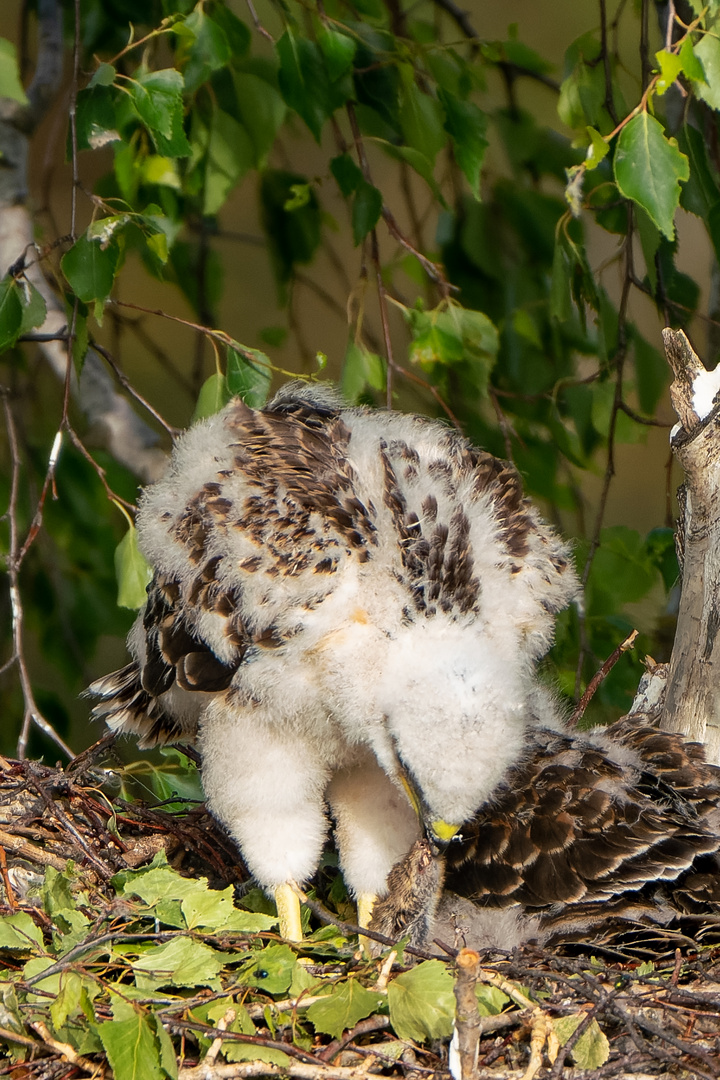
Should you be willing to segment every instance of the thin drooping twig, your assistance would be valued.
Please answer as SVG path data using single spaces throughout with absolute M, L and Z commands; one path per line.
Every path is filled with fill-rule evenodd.
M 632 630 L 612 652 L 589 682 L 586 689 L 568 721 L 568 727 L 574 727 L 579 722 L 598 688 L 618 661 L 623 653 L 628 651 L 634 647 L 634 642 L 638 635 L 638 630 Z
M 75 754 L 42 714 L 35 700 L 25 655 L 24 642 L 24 613 L 19 583 L 21 559 L 18 530 L 18 499 L 20 475 L 20 460 L 18 440 L 7 391 L 2 389 L 3 408 L 11 460 L 11 486 L 7 514 L 9 530 L 9 549 L 6 561 L 8 574 L 12 619 L 13 661 L 17 664 L 24 703 L 24 714 L 22 727 L 17 746 L 18 757 L 23 758 L 26 754 L 31 726 L 35 725 L 59 747 L 71 760 Z
M 371 256 L 375 273 L 380 314 L 387 361 L 386 392 L 386 401 L 388 409 L 392 408 L 392 378 L 395 367 L 388 315 L 386 293 L 382 276 L 382 269 L 380 261 L 377 232 L 374 227 L 370 232 Z M 349 102 L 346 106 L 359 163 L 365 180 L 372 183 L 367 157 L 353 105 Z
M 581 578 L 582 590 L 586 589 L 596 552 L 600 545 L 600 538 L 611 484 L 615 474 L 615 442 L 617 419 L 623 400 L 623 376 L 628 344 L 627 312 L 633 280 L 635 276 L 633 254 L 634 222 L 632 206 L 627 202 L 627 232 L 624 243 L 624 268 L 621 298 L 618 310 L 617 345 L 615 356 L 615 386 L 608 427 L 606 467 L 592 534 Z M 578 700 L 587 648 L 587 642 L 584 609 L 579 612 L 580 634 L 580 645 L 575 676 L 575 696 Z

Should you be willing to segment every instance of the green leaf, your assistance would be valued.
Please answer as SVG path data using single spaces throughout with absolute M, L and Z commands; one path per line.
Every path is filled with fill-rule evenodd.
M 708 146 L 704 135 L 696 128 L 690 124 L 684 124 L 678 132 L 678 144 L 682 152 L 688 156 L 690 167 L 690 176 L 688 182 L 683 185 L 680 202 L 684 209 L 702 218 L 706 218 L 720 199 L 720 193 L 708 155 Z
M 47 313 L 46 301 L 33 284 L 23 280 L 20 284 L 19 294 L 23 310 L 22 313 L 21 334 L 27 333 L 34 328 L 42 326 L 45 321 Z
M 323 124 L 336 109 L 343 105 L 350 95 L 350 86 L 344 87 L 339 83 L 330 80 L 321 51 L 317 44 L 304 37 L 297 36 L 288 28 L 275 46 L 280 64 L 278 76 L 280 89 L 287 105 L 296 111 L 305 122 L 315 138 L 319 142 Z
M 120 130 L 121 122 L 119 116 L 121 101 L 125 101 L 116 89 L 102 84 L 97 84 L 79 92 L 76 107 L 76 122 L 77 144 L 79 150 L 98 149 L 121 140 Z
M 381 191 L 363 178 L 358 185 L 353 202 L 352 211 L 352 225 L 354 242 L 356 247 L 376 225 L 382 213 L 383 199 Z
M 312 190 L 310 183 L 303 183 L 291 185 L 290 190 L 290 196 L 286 201 L 283 207 L 284 211 L 292 211 L 300 209 L 309 204 Z
M 550 316 L 559 322 L 568 321 L 572 314 L 571 281 L 571 264 L 561 240 L 558 236 L 554 249 L 550 290 Z
M 661 97 L 675 82 L 683 69 L 683 64 L 680 55 L 664 49 L 655 53 L 655 57 L 660 69 L 660 75 L 656 84 L 656 94 Z
M 410 64 L 401 64 L 400 71 L 403 89 L 399 113 L 403 136 L 407 144 L 422 154 L 432 165 L 438 152 L 445 144 L 441 112 L 437 101 L 419 88 L 415 80 L 415 70 Z
M 28 99 L 22 86 L 16 52 L 14 44 L 5 38 L 0 38 L 0 98 L 7 98 L 24 105 L 28 105 Z
M 615 526 L 602 529 L 599 546 L 594 559 L 588 584 L 588 609 L 593 616 L 604 614 L 614 614 L 625 604 L 640 601 L 658 582 L 658 570 L 639 532 L 623 526 Z
M 689 165 L 687 157 L 678 150 L 676 139 L 666 139 L 661 124 L 644 110 L 631 120 L 620 133 L 614 160 L 615 178 L 622 195 L 638 203 L 648 214 L 660 230 L 671 240 L 674 235 L 674 214 L 680 198 L 680 182 L 689 178 Z
M 279 994 L 287 991 L 291 984 L 297 959 L 292 949 L 286 945 L 271 945 L 258 952 L 249 967 L 243 969 L 239 979 L 242 984 L 256 987 L 270 994 Z
M 60 988 L 58 994 L 50 1004 L 50 1012 L 55 1030 L 57 1030 L 64 1025 L 69 1017 L 74 1015 L 80 1008 L 83 985 L 83 980 L 78 972 L 66 971 L 60 975 Z
M 349 154 L 345 153 L 333 158 L 330 162 L 330 170 L 339 187 L 341 192 L 346 198 L 355 192 L 364 179 L 360 168 Z
M 704 74 L 704 79 L 692 77 L 693 91 L 713 109 L 720 109 L 720 41 L 715 34 L 707 33 L 693 46 L 696 62 L 700 61 Z
M 444 128 L 452 137 L 455 158 L 467 180 L 475 198 L 480 198 L 480 178 L 483 161 L 488 142 L 485 136 L 487 124 L 487 116 L 474 103 L 462 100 L 445 90 L 439 88 L 438 95 L 445 114 Z
M 224 31 L 216 21 L 208 16 L 199 5 L 184 20 L 184 28 L 192 31 L 193 39 L 188 49 L 182 49 L 182 53 L 187 55 L 187 61 L 183 69 L 184 83 L 186 91 L 191 94 L 195 92 L 201 84 L 207 81 L 214 72 L 224 67 L 232 58 L 232 51 Z
M 206 986 L 216 990 L 220 988 L 218 976 L 228 958 L 206 944 L 185 937 L 177 937 L 166 943 L 148 948 L 132 965 L 138 987 L 144 990 L 163 986 L 184 987 Z
M 335 81 L 351 70 L 357 47 L 356 41 L 347 35 L 340 32 L 329 26 L 323 26 L 318 35 L 318 43 L 323 54 L 330 79 Z
M 289 280 L 296 264 L 307 263 L 311 261 L 320 242 L 322 218 L 317 198 L 313 189 L 307 205 L 289 212 L 284 209 L 294 185 L 307 183 L 307 177 L 296 173 L 268 169 L 262 173 L 260 189 L 261 205 L 263 225 L 268 237 L 278 282 L 282 287 Z
M 255 155 L 255 165 L 259 168 L 263 167 L 287 112 L 287 108 L 283 99 L 277 88 L 255 73 L 235 73 L 234 80 L 237 97 L 238 115 L 253 144 Z
M 388 1001 L 392 1026 L 399 1038 L 419 1041 L 448 1037 L 452 1032 L 455 1003 L 452 977 L 442 961 L 425 961 L 391 981 L 388 986 Z
M 148 1022 L 155 1035 L 160 1053 L 160 1062 L 162 1070 L 170 1080 L 177 1080 L 178 1074 L 178 1063 L 173 1043 L 160 1018 L 156 1013 L 149 1013 Z
M 659 527 L 651 530 L 646 539 L 646 549 L 651 560 L 657 567 L 661 574 L 666 592 L 668 594 L 678 580 L 679 571 L 674 529 L 667 527 Z
M 117 73 L 115 67 L 109 63 L 101 62 L 92 77 L 88 85 L 89 89 L 98 86 L 109 86 L 113 84 Z
M 434 177 L 432 162 L 420 151 L 410 146 L 399 146 L 380 138 L 367 139 L 380 146 L 387 155 L 397 160 L 406 162 L 424 179 L 439 202 L 441 206 L 446 206 L 445 200 Z
M 18 284 L 12 276 L 8 275 L 0 281 L 0 352 L 13 345 L 22 331 L 23 315 L 23 307 L 21 297 L 21 291 Z
M 101 238 L 92 240 L 84 233 L 61 259 L 61 267 L 69 284 L 76 296 L 86 303 L 98 299 L 103 300 L 108 297 L 113 285 L 120 258 L 120 250 L 116 242 L 111 241 L 104 245 Z
M 141 75 L 137 80 L 127 80 L 127 85 L 136 111 L 149 130 L 159 153 L 172 157 L 187 156 L 191 151 L 183 127 L 183 111 L 182 92 L 184 85 L 183 76 L 174 69 L 164 69 Z
M 585 162 L 588 170 L 592 170 L 598 167 L 601 162 L 605 158 L 609 151 L 609 143 L 592 127 L 588 126 L 586 129 L 591 141 L 586 156 Z
M 706 82 L 704 68 L 696 56 L 691 38 L 688 34 L 683 43 L 679 52 L 682 69 L 687 78 L 694 81 Z
M 510 1002 L 510 998 L 496 987 L 477 982 L 475 990 L 480 1016 L 496 1015 L 500 1014 L 507 1006 Z
M 139 550 L 137 540 L 137 533 L 134 525 L 130 527 L 115 550 L 115 568 L 118 585 L 118 593 L 117 602 L 119 606 L 134 609 L 140 608 L 147 599 L 146 589 L 152 578 L 153 572 L 152 568 Z
M 576 1064 L 582 1069 L 597 1069 L 608 1061 L 610 1053 L 610 1048 L 608 1040 L 598 1025 L 597 1021 L 593 1019 L 573 1047 L 571 1053 Z M 566 1043 L 585 1017 L 584 1013 L 574 1015 L 557 1018 L 552 1021 L 554 1030 L 562 1047 Z
M 386 384 L 386 377 L 385 364 L 382 358 L 361 345 L 350 341 L 344 359 L 340 386 L 344 399 L 352 403 L 357 402 L 360 396 L 368 387 L 381 392 L 385 390 Z
M 253 408 L 261 408 L 267 400 L 272 376 L 272 366 L 266 353 L 238 345 L 237 348 L 227 347 L 227 386 L 231 395 L 241 397 L 246 404 Z
M 608 438 L 610 421 L 613 409 L 615 394 L 615 385 L 613 381 L 595 382 L 592 386 L 592 421 L 597 432 L 604 437 Z M 623 411 L 619 411 L 616 416 L 615 423 L 615 440 L 619 443 L 636 443 L 644 440 L 647 433 L 646 428 L 636 422 Z
M 307 1014 L 316 1031 L 328 1034 L 334 1039 L 339 1038 L 343 1032 L 353 1027 L 360 1020 L 370 1015 L 383 1005 L 385 1001 L 384 995 L 366 989 L 355 979 L 351 978 L 333 989 L 329 995 L 309 1007 Z
M 208 217 L 216 214 L 225 202 L 229 193 L 256 163 L 256 155 L 253 143 L 245 128 L 228 113 L 216 108 L 213 112 L 208 138 L 203 211 Z
M 146 1015 L 138 1010 L 131 1019 L 108 1021 L 97 1026 L 96 1030 L 103 1044 L 116 1080 L 164 1080 L 165 1072 L 162 1068 L 157 1042 Z
M 43 940 L 42 933 L 30 916 L 25 912 L 17 912 L 16 914 L 0 917 L 0 949 L 35 951 L 43 948 Z
M 208 377 L 201 388 L 191 419 L 191 423 L 211 416 L 218 412 L 228 403 L 232 396 L 228 388 L 226 379 L 222 374 L 216 373 Z

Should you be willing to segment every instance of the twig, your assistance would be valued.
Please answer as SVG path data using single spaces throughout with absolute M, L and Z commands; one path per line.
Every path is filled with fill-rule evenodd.
M 577 725 L 602 681 L 606 678 L 610 671 L 615 665 L 623 653 L 633 648 L 638 634 L 638 630 L 632 630 L 630 634 L 616 647 L 590 681 L 586 689 L 568 721 L 568 727 L 573 727 Z
M 60 1055 L 70 1063 L 86 1072 L 96 1075 L 98 1068 L 97 1064 L 77 1053 L 74 1047 L 70 1044 L 59 1041 L 53 1037 L 45 1024 L 41 1021 L 30 1021 L 30 1025 L 40 1036 L 44 1044 L 49 1048 Z
M 89 862 L 104 881 L 109 881 L 115 873 L 95 853 L 82 835 L 60 807 L 58 801 L 50 797 L 36 778 L 30 779 L 30 785 L 37 791 L 50 813 L 56 818 L 63 830 L 73 838 Z
M 270 33 L 261 23 L 253 2 L 253 0 L 246 0 L 247 6 L 256 28 L 258 32 L 273 44 L 275 44 L 274 39 Z
M 17 746 L 18 757 L 23 758 L 26 753 L 30 730 L 32 723 L 57 744 L 70 759 L 75 754 L 41 713 L 35 700 L 24 651 L 24 637 L 23 633 L 24 613 L 19 584 L 19 573 L 23 552 L 19 547 L 17 513 L 20 471 L 20 457 L 16 430 L 6 391 L 0 390 L 2 400 L 11 459 L 11 488 L 7 514 L 9 525 L 10 540 L 7 561 L 12 618 L 13 656 L 18 668 L 24 704 L 23 722 Z
M 290 1077 L 294 1080 L 366 1080 L 367 1072 L 363 1067 L 354 1068 L 324 1065 L 315 1060 L 314 1064 L 296 1061 L 290 1061 L 280 1066 L 272 1065 L 261 1061 L 257 1061 L 218 1065 L 206 1068 L 203 1064 L 180 1068 L 178 1072 L 178 1080 L 239 1080 L 256 1077 L 276 1077 L 280 1080 L 285 1077 Z
M 359 1022 L 339 1039 L 332 1042 L 317 1055 L 318 1059 L 326 1063 L 331 1063 L 334 1057 L 357 1038 L 375 1031 L 385 1030 L 390 1027 L 390 1017 L 375 1014 Z
M 0 843 L 0 873 L 2 877 L 8 905 L 15 911 L 18 906 L 8 872 L 6 853 L 4 848 Z

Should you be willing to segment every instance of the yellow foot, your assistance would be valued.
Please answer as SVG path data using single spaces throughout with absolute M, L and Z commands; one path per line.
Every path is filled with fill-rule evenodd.
M 303 939 L 300 905 L 300 901 L 295 889 L 294 882 L 286 882 L 276 888 L 274 893 L 279 919 L 280 936 L 290 941 L 298 942 Z

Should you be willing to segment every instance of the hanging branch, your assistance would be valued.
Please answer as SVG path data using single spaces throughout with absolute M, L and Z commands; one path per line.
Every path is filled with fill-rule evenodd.
M 12 631 L 13 653 L 5 668 L 12 664 L 17 665 L 24 702 L 23 722 L 17 745 L 17 754 L 20 759 L 25 758 L 31 729 L 34 725 L 56 744 L 72 760 L 74 753 L 40 711 L 34 696 L 25 654 L 24 641 L 24 613 L 19 583 L 19 576 L 22 552 L 19 542 L 17 507 L 21 466 L 16 429 L 8 399 L 7 390 L 3 388 L 1 392 L 11 463 L 11 489 L 6 515 L 9 527 L 9 550 L 6 559 L 12 615 Z

